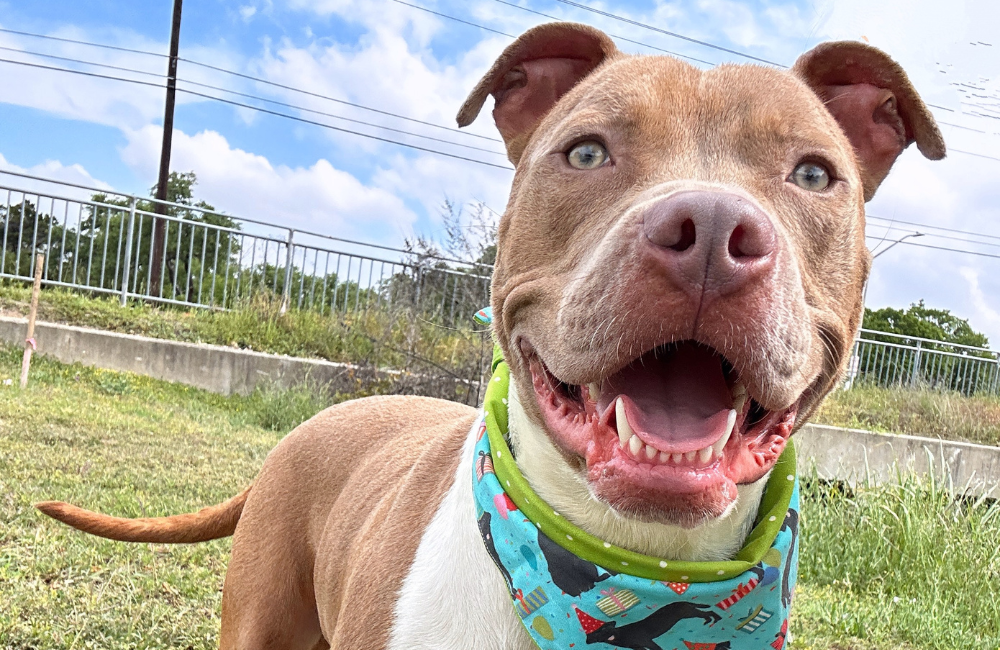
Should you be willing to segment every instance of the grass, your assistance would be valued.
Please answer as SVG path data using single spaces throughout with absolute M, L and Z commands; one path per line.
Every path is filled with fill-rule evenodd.
M 793 608 L 793 632 L 800 642 L 794 647 L 880 649 L 900 648 L 969 649 L 1000 648 L 1000 503 L 959 501 L 941 487 L 905 475 L 898 484 L 862 487 L 851 494 L 838 485 L 813 481 L 803 487 L 800 587 Z
M 403 314 L 353 314 L 333 316 L 295 310 L 280 315 L 277 304 L 261 301 L 238 311 L 222 312 L 157 308 L 134 300 L 123 308 L 116 298 L 96 297 L 58 289 L 43 290 L 38 313 L 42 320 L 165 339 L 233 346 L 257 351 L 403 369 L 418 368 L 426 372 L 438 372 L 464 378 L 478 378 L 485 349 L 483 337 L 475 333 L 443 328 Z M 1000 396 L 965 397 L 958 394 L 927 390 L 891 389 L 859 385 L 848 391 L 837 391 L 830 395 L 812 421 L 830 425 L 969 441 L 1000 446 Z M 26 315 L 30 298 L 30 288 L 20 283 L 0 283 L 0 313 Z
M 126 516 L 153 516 L 189 511 L 228 498 L 251 481 L 266 455 L 286 431 L 327 404 L 308 391 L 259 392 L 249 397 L 225 397 L 134 375 L 97 370 L 35 358 L 30 387 L 24 392 L 0 385 L 0 604 L 0 649 L 52 649 L 214 648 L 217 640 L 221 591 L 230 540 L 185 546 L 117 543 L 79 534 L 38 514 L 30 504 L 55 497 Z M 908 478 L 901 485 L 859 488 L 853 494 L 816 480 L 803 482 L 800 581 L 793 607 L 793 647 L 814 650 L 956 650 L 1000 647 L 1000 517 L 997 505 L 958 502 L 937 488 Z M 0 378 L 16 377 L 21 352 L 0 347 Z
M 267 453 L 287 430 L 327 405 L 306 390 L 228 398 L 147 378 L 34 359 L 30 387 L 24 392 L 0 384 L 0 604 L 0 648 L 214 648 L 219 626 L 220 592 L 229 550 L 229 540 L 187 546 L 125 545 L 83 536 L 41 519 L 30 505 L 40 499 L 59 498 L 130 516 L 158 515 L 187 511 L 234 495 L 254 477 Z M 0 377 L 17 377 L 19 351 L 0 349 Z
M 1000 396 L 979 395 L 968 397 L 959 394 L 930 390 L 887 388 L 860 385 L 848 390 L 838 390 L 828 396 L 818 413 L 813 418 L 813 422 L 852 428 L 960 440 L 989 445 L 1000 445 Z
M 39 320 L 172 340 L 228 346 L 270 353 L 407 370 L 416 368 L 466 378 L 478 378 L 486 349 L 483 336 L 473 331 L 442 327 L 403 310 L 339 313 L 334 316 L 305 310 L 280 313 L 279 302 L 261 299 L 238 310 L 220 311 L 193 309 L 161 308 L 134 300 L 123 308 L 116 297 L 92 296 L 61 289 L 46 289 L 41 292 L 38 316 Z M 30 287 L 20 283 L 0 282 L 0 313 L 26 316 L 30 302 Z

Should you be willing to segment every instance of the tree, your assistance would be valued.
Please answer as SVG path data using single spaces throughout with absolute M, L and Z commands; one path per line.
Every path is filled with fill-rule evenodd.
M 871 332 L 863 333 L 862 338 L 874 343 L 858 347 L 857 379 L 883 385 L 916 384 L 941 389 L 957 391 L 969 395 L 985 390 L 991 390 L 995 383 L 996 366 L 992 352 L 954 348 L 954 344 L 984 348 L 988 347 L 989 342 L 986 336 L 972 329 L 967 320 L 956 316 L 945 310 L 929 308 L 922 300 L 903 310 L 888 308 L 865 311 L 863 325 L 865 329 L 898 335 L 893 337 Z M 941 343 L 902 338 L 898 336 L 937 341 Z
M 948 310 L 934 309 L 926 306 L 922 299 L 905 310 L 886 308 L 875 310 L 866 309 L 862 326 L 867 329 L 958 344 L 985 348 L 989 346 L 988 338 L 984 334 L 974 331 L 967 320 L 954 315 Z
M 167 190 L 167 201 L 187 207 L 169 206 L 165 215 L 177 219 L 166 222 L 162 265 L 164 272 L 161 278 L 163 289 L 150 286 L 151 247 L 155 207 L 152 201 L 141 200 L 137 202 L 130 265 L 130 282 L 137 292 L 181 301 L 220 304 L 224 295 L 228 302 L 239 271 L 240 236 L 218 228 L 239 230 L 239 225 L 231 218 L 216 212 L 214 207 L 202 200 L 195 200 L 192 192 L 197 180 L 194 172 L 170 172 Z M 127 198 L 95 194 L 91 200 L 104 205 L 88 208 L 86 218 L 80 223 L 80 234 L 83 244 L 80 248 L 78 268 L 90 269 L 89 277 L 77 279 L 89 286 L 117 287 L 119 246 L 127 226 L 129 202 Z M 207 274 L 210 284 L 206 292 L 203 285 Z M 104 254 L 106 246 L 117 254 Z M 155 197 L 155 185 L 150 192 Z
M 445 240 L 441 246 L 429 238 L 421 237 L 405 241 L 405 247 L 410 255 L 409 266 L 385 282 L 379 290 L 394 304 L 406 304 L 420 312 L 422 317 L 438 320 L 451 324 L 469 321 L 470 315 L 488 303 L 490 277 L 496 256 L 496 227 L 488 207 L 481 203 L 475 203 L 469 211 L 446 198 L 441 209 Z M 469 261 L 450 262 L 440 258 Z

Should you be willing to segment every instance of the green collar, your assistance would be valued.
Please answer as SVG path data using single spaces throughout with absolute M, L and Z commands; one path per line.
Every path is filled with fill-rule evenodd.
M 766 485 L 755 525 L 744 545 L 732 561 L 714 562 L 668 561 L 634 552 L 610 544 L 580 529 L 561 516 L 535 493 L 519 470 L 506 440 L 508 429 L 507 399 L 509 384 L 509 369 L 503 359 L 501 350 L 497 345 L 494 352 L 493 374 L 486 392 L 484 414 L 495 472 L 505 491 L 524 515 L 541 528 L 557 543 L 578 557 L 600 566 L 619 568 L 620 572 L 652 580 L 693 583 L 725 580 L 738 576 L 758 564 L 774 543 L 784 521 L 792 499 L 795 484 L 796 466 L 794 447 L 791 440 L 777 462 Z

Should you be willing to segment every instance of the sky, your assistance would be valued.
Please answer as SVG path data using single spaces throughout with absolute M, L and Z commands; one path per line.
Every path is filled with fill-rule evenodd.
M 423 151 L 247 109 L 182 92 L 178 93 L 171 169 L 197 173 L 196 196 L 230 214 L 394 247 L 417 235 L 442 239 L 441 205 L 446 199 L 460 206 L 482 203 L 495 213 L 503 212 L 512 176 L 487 110 L 470 129 L 454 132 L 456 109 L 513 35 L 553 18 L 586 22 L 610 33 L 624 52 L 661 55 L 663 50 L 705 61 L 699 67 L 749 59 L 553 0 L 185 0 L 180 43 L 179 87 L 431 150 Z M 992 0 L 798 0 L 701 0 L 604 2 L 583 0 L 577 4 L 786 66 L 822 40 L 866 40 L 900 62 L 940 123 L 950 152 L 945 162 L 928 162 L 911 146 L 868 207 L 870 244 L 877 254 L 867 295 L 868 307 L 905 307 L 918 299 L 966 318 L 1000 346 L 1000 59 L 1000 4 Z M 163 88 L 0 63 L 0 168 L 121 192 L 147 194 L 156 178 L 162 132 Z M 162 75 L 165 71 L 173 0 L 0 1 L 0 28 L 156 53 L 159 57 L 0 32 L 0 58 L 75 69 L 163 84 L 162 77 L 92 67 L 39 56 L 49 54 Z M 309 95 L 197 65 L 193 61 L 315 94 Z M 295 106 L 290 107 L 206 89 L 196 82 Z M 35 187 L 30 181 L 0 174 L 0 186 Z M 341 103 L 348 102 L 409 118 L 405 120 Z M 916 231 L 923 233 L 889 249 L 891 242 Z M 977 251 L 980 255 L 940 250 L 931 246 Z

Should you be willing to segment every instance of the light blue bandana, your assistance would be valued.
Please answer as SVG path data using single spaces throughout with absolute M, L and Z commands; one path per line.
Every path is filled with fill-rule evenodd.
M 768 480 L 755 527 L 734 560 L 722 562 L 684 562 L 663 560 L 618 548 L 586 533 L 558 515 L 532 491 L 516 466 L 506 441 L 509 372 L 498 351 L 478 430 L 472 477 L 479 527 L 486 548 L 507 585 L 515 611 L 536 645 L 543 650 L 630 648 L 640 650 L 782 650 L 785 643 L 797 562 L 798 494 L 794 450 L 790 441 Z

